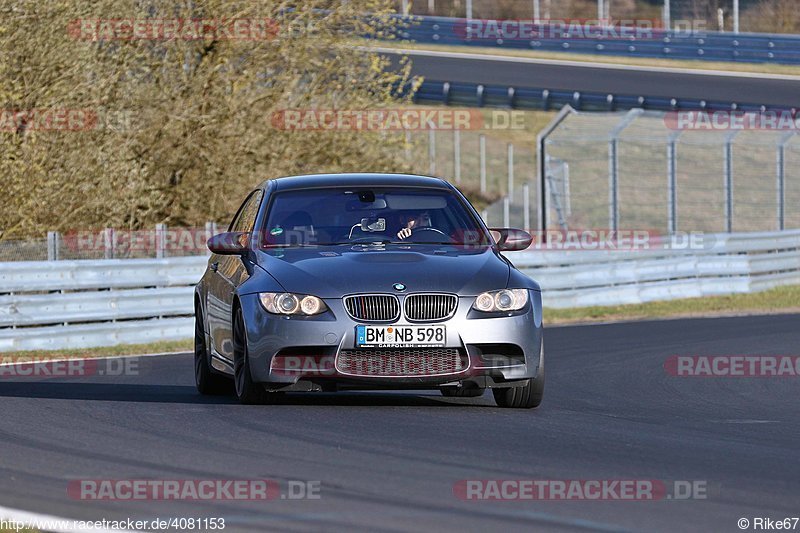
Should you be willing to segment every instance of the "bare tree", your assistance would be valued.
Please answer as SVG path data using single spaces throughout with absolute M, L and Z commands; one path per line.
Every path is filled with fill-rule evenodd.
M 393 31 L 389 0 L 323 1 L 146 0 L 124 4 L 114 0 L 76 0 L 68 3 L 33 0 L 0 0 L 0 111 L 17 122 L 0 128 L 0 178 L 4 207 L 0 212 L 0 226 L 6 238 L 49 230 L 110 226 L 136 228 L 160 222 L 188 225 L 229 218 L 246 191 L 265 178 L 304 172 L 372 170 L 407 170 L 402 158 L 404 138 L 401 133 L 353 131 L 283 131 L 269 121 L 274 112 L 289 108 L 339 108 L 362 109 L 401 104 L 408 99 L 397 91 L 409 81 L 407 69 L 388 73 L 384 59 L 352 47 L 351 36 Z M 232 38 L 221 31 L 195 38 L 129 38 L 105 33 L 101 23 L 91 35 L 92 21 L 115 19 L 154 22 L 160 20 L 267 21 L 255 38 Z M 96 120 L 75 128 L 35 128 L 28 122 L 34 110 L 40 115 L 57 114 L 65 110 L 82 110 L 96 114 Z

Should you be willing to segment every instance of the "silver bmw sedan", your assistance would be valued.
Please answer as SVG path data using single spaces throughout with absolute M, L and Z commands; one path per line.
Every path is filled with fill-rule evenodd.
M 340 174 L 297 176 L 268 180 L 248 195 L 226 231 L 208 240 L 212 256 L 195 293 L 195 372 L 197 388 L 202 394 L 219 394 L 234 390 L 239 400 L 247 404 L 277 402 L 288 392 L 395 389 L 417 390 L 438 389 L 444 396 L 480 396 L 489 388 L 500 407 L 533 408 L 542 403 L 544 370 L 541 294 L 538 283 L 518 271 L 502 253 L 527 249 L 532 237 L 521 229 L 488 229 L 465 197 L 452 184 L 438 178 L 391 174 Z

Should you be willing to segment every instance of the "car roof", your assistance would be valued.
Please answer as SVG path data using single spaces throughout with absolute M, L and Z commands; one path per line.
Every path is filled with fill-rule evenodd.
M 275 191 L 285 191 L 312 188 L 343 187 L 419 187 L 443 189 L 450 189 L 451 185 L 443 179 L 425 176 L 405 174 L 373 173 L 343 173 L 339 174 L 319 174 L 282 177 L 265 181 L 260 188 L 266 188 L 271 182 L 275 187 Z

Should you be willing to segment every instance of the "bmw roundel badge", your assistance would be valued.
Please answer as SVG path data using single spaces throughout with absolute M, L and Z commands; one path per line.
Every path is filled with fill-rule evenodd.
M 406 287 L 404 284 L 400 283 L 395 283 L 393 286 L 393 288 L 397 291 L 403 291 L 407 288 Z

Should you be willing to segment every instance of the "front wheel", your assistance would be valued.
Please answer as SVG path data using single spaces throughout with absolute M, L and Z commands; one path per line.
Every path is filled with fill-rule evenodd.
M 203 318 L 200 311 L 196 309 L 195 316 L 194 355 L 195 381 L 197 390 L 200 394 L 207 395 L 218 395 L 230 393 L 231 385 L 229 379 L 221 375 L 214 373 L 210 367 L 209 355 L 206 344 L 206 338 L 203 323 Z
M 499 407 L 510 408 L 537 408 L 542 402 L 545 378 L 544 368 L 542 367 L 539 373 L 535 378 L 527 380 L 525 385 L 521 386 L 506 388 L 492 390 L 496 402 Z
M 282 393 L 268 393 L 261 384 L 253 381 L 248 354 L 244 321 L 242 310 L 238 309 L 235 317 L 233 333 L 234 353 L 234 379 L 236 396 L 242 404 L 254 405 L 270 403 L 276 399 Z

